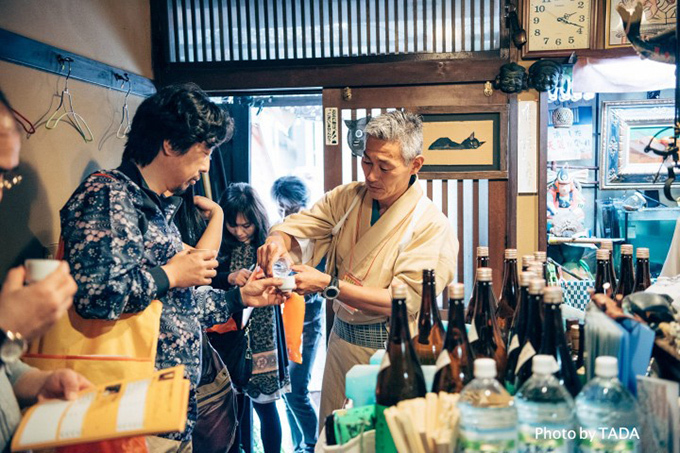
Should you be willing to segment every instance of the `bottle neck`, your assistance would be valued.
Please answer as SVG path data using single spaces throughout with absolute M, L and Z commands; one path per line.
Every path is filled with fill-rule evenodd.
M 564 347 L 566 351 L 568 351 L 561 313 L 561 304 L 548 303 L 544 303 L 544 316 L 543 331 L 541 341 L 541 354 L 557 355 L 556 354 L 558 347 Z
M 617 288 L 617 294 L 623 295 L 624 297 L 633 292 L 634 284 L 634 273 L 632 255 L 626 255 L 621 255 L 621 263 L 619 275 L 619 282 Z
M 481 257 L 483 256 L 478 256 L 477 259 L 477 268 L 489 267 L 489 257 L 487 256 Z
M 464 316 L 464 304 L 463 300 L 450 299 L 449 307 L 448 326 L 444 346 L 444 348 L 450 351 L 458 344 L 462 342 L 467 342 L 467 337 Z
M 480 315 L 486 317 L 495 317 L 494 308 L 496 306 L 495 299 L 493 292 L 492 283 L 489 281 L 479 281 L 476 286 L 477 291 L 476 296 L 477 297 L 475 309 L 475 317 Z
M 398 344 L 410 342 L 410 333 L 408 325 L 408 321 L 406 301 L 405 299 L 393 299 L 392 304 L 392 312 L 390 326 L 390 343 Z
M 541 330 L 539 326 L 541 326 L 541 320 L 540 305 L 542 302 L 542 295 L 529 294 L 527 301 L 528 303 L 526 307 L 527 312 L 526 315 L 526 325 L 527 327 L 525 339 L 531 341 L 534 346 L 538 345 L 541 339 Z
M 515 309 L 517 305 L 518 288 L 519 284 L 518 284 L 517 261 L 516 259 L 506 259 L 504 263 L 503 278 L 501 295 L 501 299 L 511 306 L 511 308 Z
M 436 323 L 441 322 L 441 319 L 436 301 L 436 291 L 434 279 L 428 279 L 423 281 L 423 286 L 421 304 L 421 308 L 419 316 L 419 324 L 422 322 L 429 323 L 430 327 Z
M 596 274 L 594 291 L 597 293 L 605 293 L 604 283 L 609 283 L 611 288 L 612 282 L 610 272 L 610 261 L 607 259 L 601 260 L 597 260 Z M 613 291 L 614 287 L 609 290 Z

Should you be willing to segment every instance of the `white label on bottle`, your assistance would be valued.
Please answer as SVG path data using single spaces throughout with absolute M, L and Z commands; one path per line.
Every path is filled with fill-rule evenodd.
M 513 336 L 509 345 L 508 352 L 508 354 L 520 346 L 518 337 L 515 333 Z
M 470 344 L 478 340 L 479 338 L 477 333 L 475 324 L 474 319 L 473 321 L 470 325 L 470 328 L 468 334 L 468 340 Z
M 436 362 L 435 367 L 435 372 L 439 372 L 438 371 L 451 363 L 449 354 L 447 350 L 443 350 L 440 354 Z
M 536 352 L 532 345 L 530 341 L 527 341 L 525 345 L 520 353 L 515 371 L 515 374 L 517 374 L 525 362 L 531 359 L 536 353 Z
M 380 365 L 379 372 L 386 368 L 390 366 L 391 364 L 389 357 L 389 353 L 386 351 L 384 355 Z

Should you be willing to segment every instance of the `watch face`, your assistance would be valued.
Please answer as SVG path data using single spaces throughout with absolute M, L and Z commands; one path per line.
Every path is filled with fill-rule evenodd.
M 335 299 L 337 298 L 339 294 L 339 290 L 338 288 L 333 286 L 330 286 L 325 288 L 323 294 L 325 298 L 330 299 Z
M 591 0 L 529 0 L 528 5 L 528 52 L 558 50 L 586 49 L 590 47 L 591 5 Z
M 11 363 L 17 361 L 21 356 L 24 352 L 25 348 L 25 344 L 23 340 L 9 339 L 5 339 L 5 340 L 0 347 L 0 359 L 4 363 Z

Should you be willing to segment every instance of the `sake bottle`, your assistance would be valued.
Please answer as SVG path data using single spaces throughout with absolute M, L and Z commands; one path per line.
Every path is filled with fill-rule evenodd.
M 536 261 L 533 255 L 525 255 L 523 256 L 522 257 L 522 267 L 521 271 L 524 272 L 528 271 L 532 263 Z
M 542 332 L 541 345 L 539 352 L 542 355 L 550 355 L 554 357 L 558 366 L 558 370 L 554 373 L 562 385 L 564 385 L 574 398 L 581 391 L 581 383 L 577 374 L 575 366 L 571 356 L 571 351 L 567 344 L 562 315 L 561 313 L 562 295 L 562 288 L 554 286 L 545 287 L 543 294 L 544 312 L 545 314 Z
M 517 271 L 517 249 L 506 249 L 504 259 L 503 279 L 501 292 L 496 312 L 497 322 L 501 331 L 503 342 L 507 344 L 508 334 L 517 305 L 517 301 L 519 294 L 519 285 Z
M 636 250 L 636 255 L 637 261 L 636 266 L 635 281 L 634 292 L 638 292 L 646 290 L 651 285 L 651 281 L 649 263 L 649 249 L 641 247 Z
M 594 291 L 597 294 L 605 294 L 611 298 L 615 288 L 610 275 L 610 263 L 609 250 L 603 249 L 597 249 L 596 254 L 597 264 Z
M 436 363 L 436 373 L 434 378 L 432 391 L 436 393 L 441 391 L 451 393 L 459 393 L 466 384 L 473 379 L 474 360 L 471 351 L 464 321 L 464 297 L 465 293 L 464 284 L 455 283 L 448 286 L 449 300 L 449 306 L 448 327 L 444 344 L 444 349 L 441 353 Z
M 527 310 L 526 317 L 526 327 L 524 341 L 520 343 L 519 350 L 519 355 L 515 367 L 515 376 L 514 389 L 517 390 L 532 375 L 531 361 L 532 357 L 537 354 L 541 347 L 542 327 L 541 313 L 542 297 L 543 291 L 545 287 L 545 280 L 537 277 L 530 280 L 529 285 L 529 295 L 525 309 Z
M 465 323 L 470 324 L 474 315 L 477 295 L 477 278 L 475 272 L 475 278 L 473 286 L 473 290 L 468 305 L 465 318 Z M 477 267 L 476 269 L 489 267 L 489 251 L 488 247 L 484 246 L 480 246 L 476 248 L 477 256 Z
M 617 273 L 615 272 L 614 261 L 614 257 L 613 242 L 610 240 L 603 240 L 600 244 L 600 248 L 604 249 L 609 251 L 610 262 L 609 263 L 610 270 L 609 271 L 612 284 L 612 291 L 615 291 L 617 284 Z
M 412 343 L 421 364 L 422 365 L 434 365 L 443 349 L 445 332 L 436 300 L 435 275 L 435 271 L 430 269 L 425 269 L 422 273 L 423 277 L 421 306 L 418 321 L 418 334 L 412 338 Z
M 629 244 L 625 244 L 621 246 L 621 257 L 619 279 L 617 286 L 616 295 L 623 298 L 634 292 L 635 282 L 635 277 L 633 265 L 633 246 Z
M 507 350 L 508 358 L 505 378 L 506 388 L 513 395 L 516 389 L 515 385 L 516 375 L 515 370 L 521 350 L 520 347 L 525 340 L 527 328 L 527 319 L 529 299 L 529 281 L 536 277 L 533 272 L 522 272 L 519 279 L 520 287 L 518 302 L 513 318 L 512 324 L 509 333 Z
M 385 354 L 381 363 L 377 378 L 376 393 L 376 452 L 397 452 L 384 416 L 384 410 L 400 401 L 425 396 L 426 390 L 424 375 L 411 341 L 409 329 L 406 301 L 407 293 L 405 285 L 400 283 L 392 286 L 392 310 L 389 337 Z
M 492 285 L 492 269 L 484 267 L 477 269 L 477 300 L 474 314 L 468 334 L 471 350 L 474 358 L 490 358 L 495 360 L 497 365 L 498 375 L 502 378 L 505 372 L 507 359 L 506 354 L 506 347 L 503 341 L 500 329 L 496 321 L 495 311 L 496 303 Z
M 534 253 L 534 257 L 535 261 L 539 263 L 541 265 L 542 269 L 542 274 L 543 275 L 539 276 L 547 282 L 548 281 L 547 258 L 547 252 L 541 251 L 535 251 Z

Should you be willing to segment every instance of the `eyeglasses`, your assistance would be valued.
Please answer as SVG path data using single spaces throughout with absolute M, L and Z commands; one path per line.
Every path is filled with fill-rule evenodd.
M 9 190 L 21 183 L 23 177 L 13 171 L 9 170 L 0 169 L 0 186 L 5 190 Z

